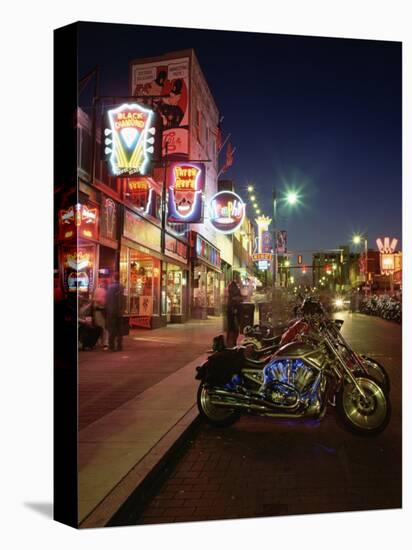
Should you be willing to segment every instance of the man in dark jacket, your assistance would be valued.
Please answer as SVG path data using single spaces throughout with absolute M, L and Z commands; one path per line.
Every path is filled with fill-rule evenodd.
M 115 273 L 113 276 L 113 281 L 108 288 L 106 298 L 106 315 L 107 327 L 109 334 L 109 349 L 113 351 L 120 351 L 122 348 L 122 320 L 124 308 L 124 290 L 123 285 L 120 284 L 119 279 L 119 274 Z
M 241 279 L 239 273 L 235 271 L 233 274 L 233 279 L 229 284 L 227 288 L 226 305 L 226 328 L 227 332 L 226 341 L 226 346 L 229 348 L 236 346 L 239 333 L 239 305 L 243 300 L 240 289 Z

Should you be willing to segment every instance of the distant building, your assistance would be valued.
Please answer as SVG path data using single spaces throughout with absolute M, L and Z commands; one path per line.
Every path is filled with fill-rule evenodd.
M 350 252 L 348 245 L 341 245 L 336 250 L 326 251 L 320 251 L 313 254 L 312 259 L 312 283 L 316 288 L 334 291 L 343 291 L 349 289 L 356 284 L 359 278 L 359 254 Z

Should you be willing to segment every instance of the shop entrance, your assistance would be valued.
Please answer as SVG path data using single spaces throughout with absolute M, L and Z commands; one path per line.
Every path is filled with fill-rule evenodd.
M 126 300 L 126 309 L 125 313 L 130 316 L 130 326 L 140 326 L 148 328 L 154 328 L 154 317 L 159 317 L 160 275 L 160 260 L 141 251 L 126 247 L 122 247 L 120 258 L 120 279 L 125 288 Z
M 167 323 L 181 323 L 185 321 L 186 303 L 186 288 L 187 272 L 183 270 L 179 267 L 173 264 L 167 263 L 163 274 L 166 284 L 166 303 Z

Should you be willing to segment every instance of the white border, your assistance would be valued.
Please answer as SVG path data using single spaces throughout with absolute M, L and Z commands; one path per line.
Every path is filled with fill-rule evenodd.
M 347 549 L 348 545 L 378 549 L 403 547 L 410 538 L 410 474 L 405 470 L 405 511 L 368 512 L 177 525 L 107 529 L 78 532 L 53 522 L 24 503 L 48 503 L 52 497 L 52 398 L 51 353 L 52 193 L 52 29 L 79 20 L 99 21 L 253 31 L 286 34 L 326 36 L 403 41 L 404 69 L 404 160 L 403 241 L 405 280 L 404 309 L 411 311 L 410 280 L 410 194 L 407 186 L 410 181 L 411 119 L 411 42 L 409 1 L 397 0 L 388 3 L 365 0 L 328 1 L 320 0 L 283 2 L 262 0 L 224 3 L 214 0 L 194 6 L 191 0 L 170 1 L 158 0 L 155 5 L 140 6 L 131 0 L 114 2 L 73 0 L 65 3 L 53 3 L 43 0 L 32 2 L 14 0 L 3 9 L 3 25 L 0 37 L 3 55 L 2 74 L 2 125 L 9 130 L 2 133 L 2 214 L 0 218 L 2 241 L 2 262 L 1 277 L 3 325 L 1 367 L 3 376 L 1 405 L 2 419 L 2 536 L 8 548 L 88 548 L 138 547 L 193 549 L 217 547 L 255 548 L 260 545 L 273 545 L 290 549 L 291 532 L 294 547 L 319 548 L 327 545 L 337 549 Z M 406 318 L 404 324 L 404 464 L 410 463 L 410 397 L 411 333 L 410 320 Z M 21 126 L 23 122 L 26 133 L 23 159 L 21 146 Z

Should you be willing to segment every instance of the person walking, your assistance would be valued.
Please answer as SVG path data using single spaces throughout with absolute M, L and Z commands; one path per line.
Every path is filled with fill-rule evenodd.
M 229 284 L 227 288 L 226 297 L 226 347 L 230 348 L 236 346 L 239 333 L 239 305 L 243 300 L 240 287 L 241 280 L 239 272 L 233 271 L 233 279 Z
M 102 331 L 100 339 L 104 350 L 108 350 L 108 333 L 106 319 L 106 305 L 107 287 L 107 283 L 104 279 L 96 289 L 94 293 L 93 300 L 93 318 L 95 326 L 100 327 Z
M 114 273 L 112 282 L 108 287 L 106 297 L 106 318 L 109 337 L 109 349 L 112 351 L 122 351 L 122 322 L 124 294 L 123 286 L 119 281 L 119 273 Z

